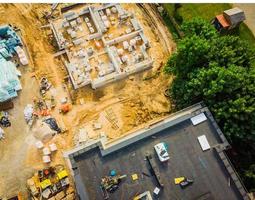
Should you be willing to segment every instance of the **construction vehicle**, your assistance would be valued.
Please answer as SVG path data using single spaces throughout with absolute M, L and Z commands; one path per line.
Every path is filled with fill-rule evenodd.
M 33 177 L 27 180 L 27 185 L 29 189 L 30 194 L 34 197 L 43 197 L 43 199 L 47 199 L 53 197 L 59 193 L 66 190 L 69 186 L 69 180 L 67 172 L 62 165 L 58 165 L 58 166 L 46 168 L 38 171 Z
M 119 185 L 122 180 L 123 179 L 127 177 L 127 175 L 117 175 L 113 176 L 106 176 L 101 179 L 101 183 L 100 187 L 103 193 L 104 199 L 108 199 L 109 197 L 108 192 L 111 193 L 112 193 L 118 189 Z

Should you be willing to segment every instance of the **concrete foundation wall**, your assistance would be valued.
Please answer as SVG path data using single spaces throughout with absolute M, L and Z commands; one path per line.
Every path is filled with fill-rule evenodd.
M 201 108 L 201 107 L 200 103 L 191 108 L 187 111 L 182 112 L 160 121 L 156 122 L 155 123 L 148 126 L 148 127 L 135 132 L 117 140 L 115 142 L 105 143 L 102 144 L 103 149 L 101 151 L 102 156 L 104 156 L 118 150 L 143 139 L 151 136 L 158 132 L 175 125 L 186 120 L 190 118 L 192 113 L 196 110 Z
M 112 40 L 106 41 L 105 39 L 105 46 L 109 45 L 110 46 L 114 44 L 122 42 L 126 40 L 128 40 L 135 37 L 136 35 L 137 37 L 140 33 L 140 31 L 137 31 L 130 33 L 119 37 Z
M 102 6 L 98 8 L 96 8 L 94 9 L 98 11 L 103 10 L 109 8 L 113 6 L 119 5 L 119 3 L 107 3 Z
M 153 61 L 154 60 L 149 60 L 151 59 L 147 60 L 146 60 L 142 62 L 135 64 L 131 69 L 130 67 L 128 71 L 126 71 L 126 73 L 124 74 L 129 75 L 139 72 L 143 71 L 152 67 Z
M 112 140 L 108 142 L 105 136 L 103 138 L 87 144 L 79 146 L 71 150 L 64 153 L 64 157 L 68 158 L 69 156 L 74 157 L 84 153 L 91 149 L 98 147 L 101 149 L 101 153 L 103 156 L 120 149 L 132 143 L 133 143 L 150 136 L 161 130 L 168 128 L 186 120 L 193 116 L 193 112 L 197 110 L 202 108 L 202 105 L 199 103 L 192 106 L 175 113 L 159 121 L 153 122 L 150 124 L 145 128 L 140 129 L 132 133 L 128 133 L 124 136 L 113 141 Z
M 92 81 L 91 80 L 91 85 L 93 89 L 99 88 L 113 82 L 123 79 L 128 76 L 135 73 L 140 72 L 144 70 L 148 69 L 152 67 L 153 62 L 152 60 L 148 60 L 138 64 L 131 68 L 127 71 L 120 73 L 119 74 L 115 72 L 106 76 L 102 77 L 99 78 Z
M 53 33 L 55 39 L 58 45 L 59 49 L 60 50 L 62 50 L 66 47 L 62 45 L 61 46 L 58 34 L 58 32 L 55 27 L 53 23 L 50 23 L 50 26 Z
M 101 32 L 97 32 L 97 33 L 92 34 L 88 36 L 89 41 L 90 40 L 95 39 L 100 39 L 102 37 L 102 33 Z

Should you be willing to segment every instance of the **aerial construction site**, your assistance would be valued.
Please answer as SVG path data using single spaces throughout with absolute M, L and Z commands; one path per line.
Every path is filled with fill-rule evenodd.
M 176 47 L 171 35 L 163 21 L 156 4 L 128 4 L 110 3 L 108 4 L 0 4 L 0 102 L 1 116 L 0 139 L 0 199 L 48 199 L 52 200 L 97 199 L 180 199 L 220 199 L 224 194 L 227 199 L 244 199 L 248 198 L 237 177 L 230 180 L 231 168 L 224 168 L 228 163 L 223 150 L 229 147 L 228 142 L 218 127 L 208 109 L 202 104 L 198 104 L 176 113 L 171 112 L 174 108 L 165 92 L 172 80 L 171 76 L 163 73 L 163 66 Z M 211 146 L 218 146 L 213 150 L 208 150 L 207 138 Z M 184 141 L 184 146 L 177 146 Z M 191 157 L 187 152 L 194 152 Z M 180 191 L 187 186 L 187 190 Z M 210 184 L 205 180 L 210 179 Z M 168 164 L 164 161 L 169 160 Z
M 0 4 L 1 17 L 0 24 L 11 30 L 20 41 L 12 48 L 12 54 L 1 59 L 10 68 L 16 65 L 20 73 L 15 79 L 18 85 L 14 88 L 15 94 L 2 96 L 1 110 L 5 111 L 7 106 L 8 118 L 12 125 L 4 129 L 4 135 L 0 143 L 0 167 L 1 171 L 0 188 L 0 198 L 10 198 L 20 193 L 26 198 L 29 193 L 27 183 L 37 172 L 51 166 L 53 167 L 61 165 L 63 169 L 69 170 L 63 155 L 65 151 L 70 150 L 77 146 L 105 137 L 110 141 L 120 137 L 133 129 L 145 126 L 147 122 L 161 117 L 170 112 L 171 107 L 168 100 L 164 95 L 164 90 L 169 82 L 159 73 L 168 56 L 174 48 L 174 44 L 171 39 L 171 35 L 165 31 L 159 32 L 167 28 L 161 23 L 153 21 L 158 17 L 154 10 L 150 11 L 151 16 L 144 12 L 140 6 L 135 4 L 69 4 L 60 4 L 55 8 L 50 4 Z M 22 64 L 15 49 L 21 49 L 27 62 Z M 45 120 L 51 123 L 55 121 L 61 132 L 56 129 L 51 129 Z M 70 194 L 74 193 L 73 181 L 70 177 Z M 1 31 L 1 41 L 5 37 Z M 160 25 L 160 29 L 155 28 Z M 160 92 L 158 88 L 163 88 Z

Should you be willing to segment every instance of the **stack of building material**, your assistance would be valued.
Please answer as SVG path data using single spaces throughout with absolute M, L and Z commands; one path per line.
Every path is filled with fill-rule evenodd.
M 117 48 L 117 52 L 119 56 L 123 55 L 124 52 L 123 48 L 119 48 L 118 50 Z
M 44 145 L 41 141 L 37 141 L 35 144 L 35 145 L 37 149 L 41 149 L 45 146 Z
M 14 48 L 19 58 L 22 65 L 27 65 L 28 64 L 28 60 L 26 55 L 23 49 L 19 46 L 18 46 Z
M 0 102 L 3 102 L 15 97 L 17 97 L 17 91 L 21 90 L 22 89 L 21 84 L 19 80 L 18 75 L 20 75 L 20 73 L 16 68 L 16 67 L 14 63 L 10 61 L 6 61 L 5 59 L 0 59 Z
M 77 23 L 80 24 L 82 23 L 82 19 L 80 18 L 81 17 L 77 18 Z
M 49 145 L 50 151 L 53 152 L 57 151 L 57 147 L 55 143 L 53 143 Z
M 0 57 L 7 59 L 12 57 L 12 54 L 8 52 L 7 47 L 3 42 L 4 41 L 0 41 Z
M 128 41 L 123 41 L 123 46 L 124 50 L 127 50 L 129 48 L 129 44 Z
M 93 27 L 89 27 L 89 29 L 90 33 L 94 33 L 95 31 Z
M 70 22 L 71 27 L 73 27 L 73 28 L 77 26 L 77 21 L 74 20 Z
M 42 120 L 38 120 L 34 123 L 32 131 L 33 132 L 33 136 L 38 140 L 44 143 L 46 143 L 50 141 L 56 133 L 56 131 L 52 130 L 49 126 L 49 125 L 44 122 L 40 121 Z
M 30 124 L 32 120 L 33 116 L 34 109 L 32 104 L 27 104 L 27 105 L 24 109 L 24 117 L 27 123 Z
M 101 17 L 104 24 L 106 28 L 109 28 L 110 27 L 110 23 L 106 15 L 102 15 Z
M 106 15 L 109 16 L 111 15 L 111 12 L 109 8 L 107 8 L 106 11 Z
M 4 25 L 5 26 L 0 26 L 0 44 L 3 45 L 4 43 L 4 48 L 11 54 L 15 53 L 14 48 L 17 46 L 22 45 L 21 39 L 20 38 L 16 33 L 10 26 Z
M 125 55 L 121 57 L 121 61 L 124 63 L 126 63 L 128 61 L 128 57 L 129 56 Z
M 111 9 L 111 12 L 114 14 L 118 13 L 117 12 L 117 8 L 113 6 Z
M 18 76 L 22 75 L 21 74 L 16 68 L 16 66 L 13 62 L 5 60 L 11 58 L 15 52 L 15 48 L 20 47 L 18 47 L 22 45 L 20 37 L 19 37 L 13 29 L 9 26 L 5 25 L 6 26 L 0 26 L 0 102 L 4 102 L 12 98 L 17 97 L 17 91 L 21 90 L 22 89 Z M 21 58 L 22 58 L 22 64 L 25 63 L 23 64 L 27 63 L 27 61 L 24 51 L 17 55 Z

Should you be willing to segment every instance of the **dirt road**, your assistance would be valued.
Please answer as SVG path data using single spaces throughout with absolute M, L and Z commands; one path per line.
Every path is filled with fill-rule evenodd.
M 33 169 L 31 166 L 27 166 L 25 162 L 28 151 L 28 147 L 33 143 L 33 139 L 31 137 L 30 131 L 24 119 L 23 110 L 27 103 L 31 103 L 31 100 L 36 92 L 37 88 L 37 83 L 35 79 L 31 79 L 30 74 L 27 67 L 22 67 L 21 71 L 23 75 L 21 79 L 23 89 L 20 93 L 18 98 L 14 100 L 14 108 L 9 112 L 12 125 L 11 127 L 5 129 L 6 134 L 6 138 L 0 141 L 0 197 L 9 197 L 19 191 L 25 192 L 25 187 L 26 179 L 33 174 Z

